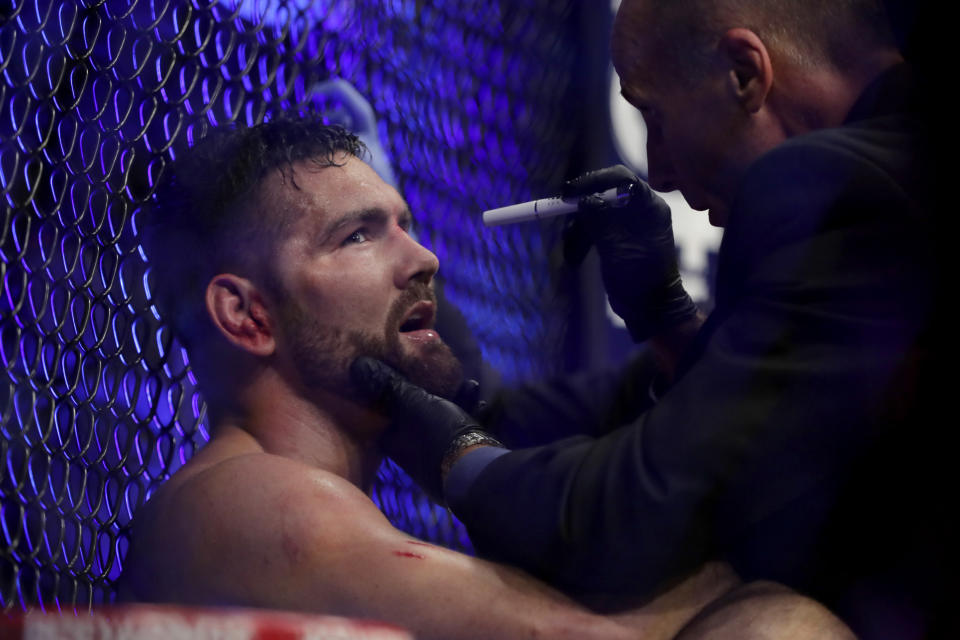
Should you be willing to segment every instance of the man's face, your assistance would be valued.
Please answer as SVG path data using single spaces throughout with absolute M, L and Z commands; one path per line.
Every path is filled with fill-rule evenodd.
M 612 47 L 614 65 L 620 77 L 622 95 L 641 112 L 648 130 L 647 147 L 650 185 L 660 191 L 680 190 L 691 207 L 698 210 L 710 209 L 711 224 L 723 226 L 729 206 L 748 161 L 741 153 L 745 142 L 739 120 L 743 115 L 730 98 L 725 74 L 706 71 L 686 83 L 667 71 L 663 61 L 667 52 L 657 50 L 656 25 L 647 20 L 636 19 L 624 12 L 635 11 L 644 4 L 636 1 L 622 3 L 614 28 Z M 669 66 L 683 70 L 683 64 Z
M 432 282 L 439 265 L 436 256 L 415 241 L 408 233 L 412 219 L 407 205 L 397 191 L 382 181 L 369 166 L 353 156 L 345 156 L 342 166 L 318 168 L 308 163 L 297 164 L 294 178 L 300 190 L 279 183 L 279 175 L 267 190 L 289 200 L 299 212 L 279 243 L 273 270 L 278 286 L 278 349 L 289 355 L 302 383 L 309 388 L 319 388 L 353 398 L 358 397 L 349 377 L 349 364 L 359 355 L 379 357 L 431 392 L 450 397 L 460 383 L 460 364 L 433 328 L 436 306 Z

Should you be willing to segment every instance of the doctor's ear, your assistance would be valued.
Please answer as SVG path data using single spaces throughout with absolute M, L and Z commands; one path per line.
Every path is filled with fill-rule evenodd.
M 753 31 L 745 28 L 735 28 L 727 31 L 721 38 L 719 45 L 720 50 L 724 55 L 729 68 L 727 85 L 733 97 L 750 113 L 755 113 L 764 105 L 773 83 L 773 71 L 769 52 L 765 44 Z
M 251 281 L 233 274 L 225 273 L 213 277 L 206 287 L 205 298 L 207 309 L 213 323 L 224 337 L 233 345 L 253 355 L 266 356 L 273 354 L 276 346 L 272 322 L 265 302 L 259 290 Z

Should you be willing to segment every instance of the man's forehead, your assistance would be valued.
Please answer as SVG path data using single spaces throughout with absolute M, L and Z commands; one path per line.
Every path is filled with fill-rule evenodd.
M 346 154 L 336 159 L 337 165 L 324 166 L 309 160 L 294 163 L 285 177 L 279 170 L 269 177 L 266 195 L 301 214 L 312 225 L 323 224 L 347 211 L 382 209 L 386 211 L 406 209 L 406 204 L 397 192 L 380 178 L 372 168 L 358 158 Z
M 616 67 L 620 82 L 621 95 L 633 104 L 645 103 L 651 100 L 663 80 L 656 67 L 648 64 L 643 56 L 638 54 L 631 57 L 625 57 L 623 62 Z
M 622 79 L 626 78 L 633 84 L 641 83 L 646 84 L 653 80 L 657 58 L 655 33 L 650 22 L 650 12 L 644 10 L 641 2 L 625 0 L 616 16 L 611 41 L 611 55 L 614 66 Z
M 354 183 L 369 186 L 377 176 L 365 163 L 351 155 L 344 152 L 329 159 L 321 158 L 299 160 L 287 165 L 278 167 L 270 171 L 264 179 L 264 186 L 272 195 L 290 198 L 314 198 L 328 195 L 335 196 L 337 189 L 350 188 Z

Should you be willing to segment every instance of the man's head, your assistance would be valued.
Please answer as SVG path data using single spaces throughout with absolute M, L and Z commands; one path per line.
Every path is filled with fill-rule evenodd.
M 648 127 L 648 158 L 651 185 L 660 190 L 680 189 L 695 209 L 711 208 L 711 221 L 721 225 L 746 169 L 758 157 L 791 136 L 822 127 L 839 125 L 862 88 L 898 56 L 880 0 L 623 0 L 614 25 L 612 54 L 625 97 L 642 112 Z
M 213 130 L 177 159 L 159 186 L 146 235 L 158 305 L 184 339 L 209 399 L 218 404 L 227 402 L 258 368 L 271 367 L 307 397 L 319 391 L 353 398 L 348 364 L 360 354 L 380 357 L 434 392 L 447 393 L 459 382 L 459 364 L 431 327 L 434 315 L 432 279 L 438 268 L 436 257 L 407 234 L 413 218 L 401 196 L 358 158 L 364 151 L 356 137 L 337 127 L 324 126 L 318 116 L 281 117 L 255 127 Z
M 263 191 L 305 213 L 297 218 L 279 244 L 277 258 L 270 264 L 275 282 L 276 338 L 288 353 L 302 383 L 354 397 L 349 377 L 349 365 L 358 355 L 370 355 L 385 361 L 419 385 L 436 394 L 451 396 L 460 382 L 460 365 L 433 328 L 436 306 L 432 280 L 438 269 L 437 257 L 408 235 L 413 221 L 409 207 L 396 190 L 379 178 L 372 168 L 354 156 L 345 156 L 341 165 L 315 170 L 297 164 L 299 191 L 289 189 L 277 176 L 266 178 Z

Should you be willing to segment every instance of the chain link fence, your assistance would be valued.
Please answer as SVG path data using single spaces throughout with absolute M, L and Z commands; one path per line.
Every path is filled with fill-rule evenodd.
M 137 214 L 170 159 L 172 147 L 201 127 L 239 121 L 254 125 L 276 110 L 296 109 L 316 99 L 310 88 L 333 77 L 347 80 L 371 102 L 379 118 L 377 132 L 420 227 L 420 240 L 440 256 L 447 297 L 465 313 L 486 358 L 509 382 L 549 372 L 557 366 L 556 330 L 545 295 L 553 285 L 546 252 L 556 239 L 548 227 L 484 229 L 479 211 L 549 193 L 564 175 L 573 144 L 571 71 L 576 52 L 571 40 L 572 0 L 316 0 L 222 2 L 215 0 L 0 0 L 0 453 L 0 609 L 46 608 L 83 609 L 111 601 L 127 545 L 129 524 L 138 507 L 208 439 L 204 403 L 185 352 L 151 301 L 148 262 L 138 243 Z M 456 548 L 470 549 L 460 524 L 427 500 L 395 466 L 384 464 L 373 497 L 396 525 L 422 538 Z

